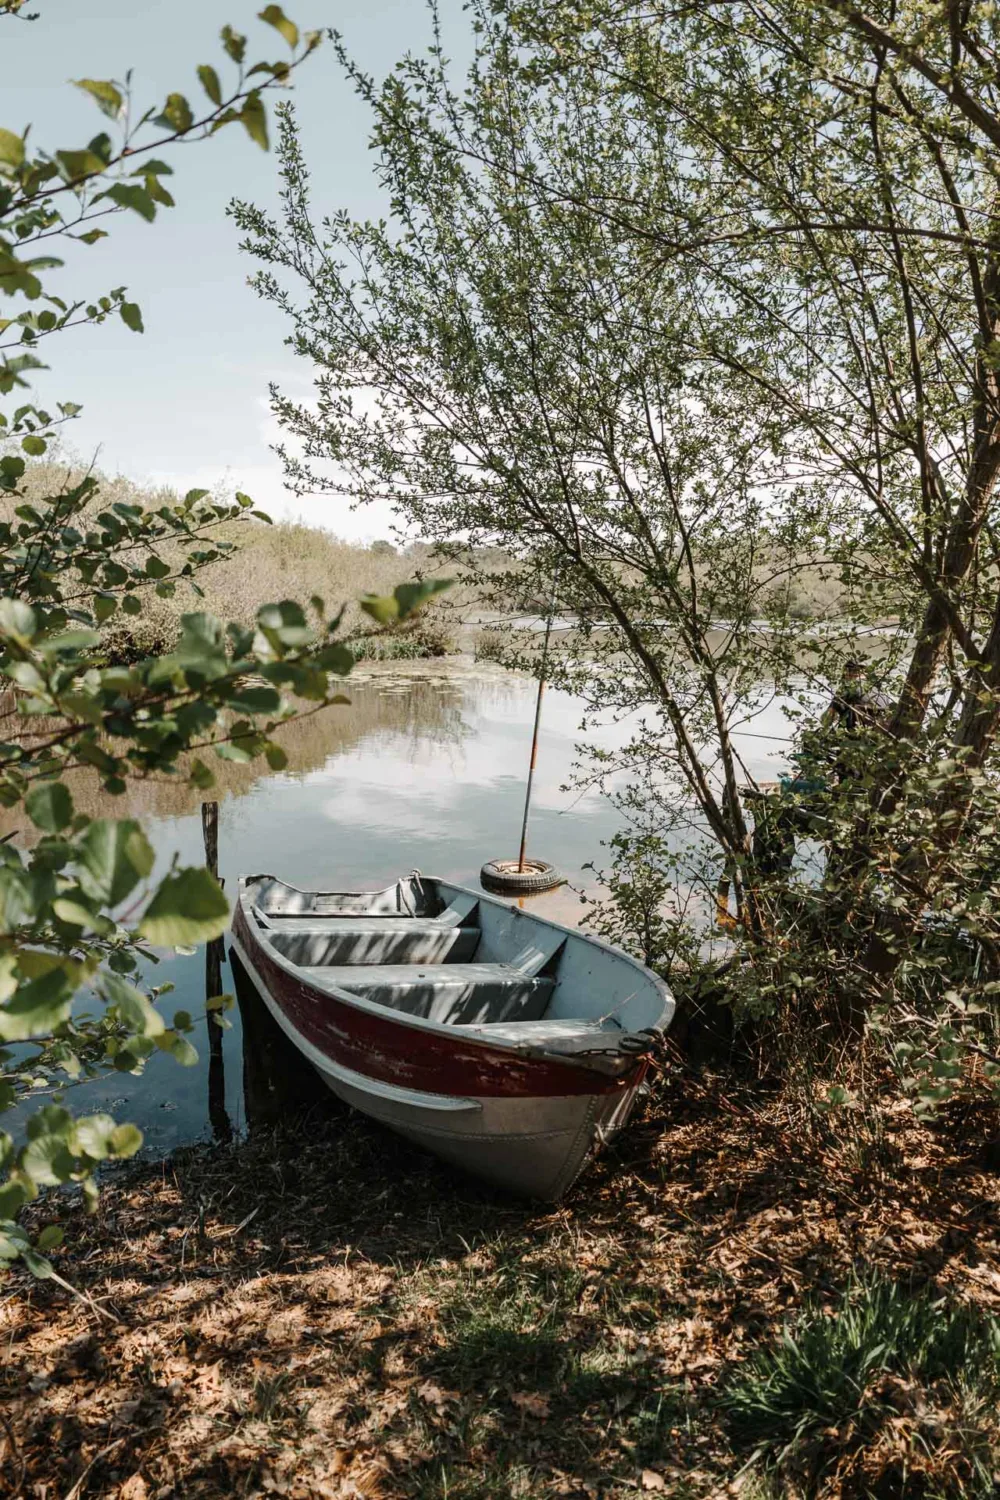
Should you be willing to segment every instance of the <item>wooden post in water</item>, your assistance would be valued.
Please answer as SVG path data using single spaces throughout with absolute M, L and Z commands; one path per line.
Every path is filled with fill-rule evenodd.
M 207 1011 L 207 1022 L 209 1045 L 208 1100 L 209 1117 L 216 1140 L 227 1141 L 232 1139 L 232 1126 L 225 1108 L 225 1078 L 222 1029 L 215 1020 L 213 1012 Z M 210 872 L 218 879 L 218 801 L 202 802 L 201 811 L 205 863 Z M 224 955 L 224 940 L 220 937 L 210 941 L 206 946 L 205 971 L 205 991 L 206 1003 L 222 993 L 222 963 Z

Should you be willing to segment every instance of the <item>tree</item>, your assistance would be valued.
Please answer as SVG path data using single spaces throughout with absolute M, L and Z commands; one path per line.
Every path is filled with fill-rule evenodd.
M 875 21 L 834 0 L 769 5 L 584 5 L 480 6 L 478 51 L 464 90 L 451 84 L 439 44 L 378 86 L 339 56 L 373 111 L 376 170 L 393 203 L 387 225 L 311 215 L 307 167 L 290 108 L 281 107 L 282 221 L 237 203 L 247 248 L 264 263 L 256 287 L 290 317 L 292 347 L 317 367 L 315 402 L 306 407 L 275 393 L 275 410 L 305 456 L 284 454 L 294 484 L 392 501 L 424 537 L 445 546 L 501 547 L 517 564 L 492 583 L 505 602 L 536 608 L 557 576 L 557 604 L 582 622 L 563 654 L 562 677 L 595 707 L 650 715 L 624 755 L 675 856 L 684 822 L 689 854 L 716 842 L 738 882 L 745 959 L 735 990 L 756 1013 L 777 1008 L 849 1036 L 878 1008 L 923 1061 L 910 1071 L 927 1098 L 949 1088 L 972 1051 L 990 1072 L 997 1064 L 971 1015 L 998 948 L 988 892 L 996 859 L 994 774 L 1000 605 L 992 500 L 1000 454 L 996 377 L 997 257 L 994 74 L 988 11 L 915 6 Z M 756 869 L 732 730 L 755 680 L 787 685 L 794 669 L 828 683 L 854 646 L 852 629 L 889 615 L 900 625 L 883 667 L 903 666 L 895 713 L 841 749 L 852 763 L 813 807 L 832 853 L 819 889 Z M 835 568 L 842 585 L 843 638 L 819 637 L 789 617 L 787 580 L 819 565 Z M 949 939 L 935 946 L 925 931 L 928 908 L 946 915 Z M 955 923 L 977 958 L 956 968 Z
M 261 755 L 273 769 L 286 763 L 273 733 L 286 718 L 340 701 L 335 685 L 352 667 L 351 653 L 337 640 L 341 616 L 315 597 L 307 610 L 290 601 L 262 605 L 252 631 L 195 611 L 182 616 L 180 637 L 168 654 L 117 667 L 103 661 L 99 627 L 117 613 L 137 614 L 143 591 L 197 590 L 196 573 L 234 545 L 215 535 L 224 523 L 266 521 L 244 494 L 222 505 L 200 490 L 155 511 L 120 503 L 101 509 L 99 482 L 90 475 L 30 504 L 24 491 L 26 461 L 44 454 L 53 430 L 81 410 L 67 401 L 56 417 L 28 401 L 1 417 L 0 487 L 10 507 L 0 522 L 0 672 L 8 701 L 0 730 L 0 803 L 22 809 L 40 835 L 30 854 L 6 842 L 0 848 L 0 1111 L 30 1098 L 37 1076 L 73 1079 L 111 1068 L 136 1072 L 156 1048 L 192 1063 L 191 1017 L 179 1010 L 169 1025 L 154 1003 L 170 987 L 147 989 L 138 972 L 150 946 L 186 945 L 215 938 L 228 922 L 228 903 L 208 870 L 174 865 L 152 892 L 147 887 L 154 851 L 134 820 L 91 819 L 77 812 L 62 774 L 73 767 L 90 767 L 107 794 L 120 794 L 130 776 L 178 775 L 205 791 L 213 786 L 212 756 L 244 761 Z M 197 70 L 209 106 L 199 114 L 179 92 L 135 120 L 127 81 L 78 79 L 118 133 L 117 143 L 106 131 L 76 150 L 32 151 L 25 136 L 0 128 L 0 287 L 13 311 L 1 324 L 0 393 L 27 386 L 39 346 L 66 329 L 116 316 L 141 333 L 141 311 L 122 287 L 94 300 L 69 304 L 45 290 L 51 240 L 93 244 L 118 212 L 134 212 L 149 221 L 173 202 L 164 182 L 172 169 L 153 153 L 239 121 L 255 143 L 267 148 L 266 92 L 287 80 L 318 42 L 271 4 L 260 14 L 291 49 L 291 60 L 245 66 L 246 39 L 227 25 L 221 39 L 236 80 L 226 90 L 212 65 Z M 22 1143 L 0 1131 L 0 1263 L 23 1256 L 37 1274 L 53 1274 L 43 1254 L 59 1237 L 48 1230 L 34 1249 L 14 1218 L 19 1208 L 44 1186 L 75 1181 L 93 1202 L 97 1163 L 134 1154 L 143 1139 L 135 1126 L 101 1115 L 74 1118 L 58 1097 L 28 1116 Z M 415 584 L 364 604 L 378 618 L 403 617 L 430 592 Z M 75 1003 L 85 989 L 101 1003 L 95 1012 Z M 220 1021 L 228 997 L 214 997 L 209 1005 Z
M 998 594 L 994 498 L 1000 455 L 1000 397 L 997 384 L 998 272 L 996 141 L 1000 136 L 992 14 L 988 7 L 887 6 L 866 14 L 839 0 L 807 5 L 694 6 L 678 16 L 663 7 L 518 7 L 511 17 L 547 67 L 595 70 L 605 88 L 624 94 L 647 134 L 681 135 L 689 152 L 681 182 L 684 212 L 665 216 L 628 193 L 614 200 L 614 218 L 643 261 L 684 260 L 704 287 L 727 301 L 735 316 L 704 348 L 721 373 L 736 371 L 774 398 L 797 453 L 790 475 L 803 465 L 821 474 L 819 539 L 846 566 L 861 548 L 900 592 L 902 625 L 912 626 L 894 713 L 837 808 L 827 808 L 829 841 L 839 854 L 828 866 L 823 898 L 852 935 L 836 945 L 847 1018 L 855 1029 L 870 1008 L 896 996 L 897 975 L 919 953 L 929 908 L 959 918 L 995 978 L 996 930 L 988 907 L 995 870 Z M 932 985 L 917 988 L 944 1000 L 942 1076 L 957 1075 L 951 1021 L 984 998 L 982 986 L 955 985 L 955 954 L 946 951 Z M 545 187 L 559 196 L 574 189 L 566 177 Z M 982 1055 L 982 1038 L 973 1022 L 969 1044 Z

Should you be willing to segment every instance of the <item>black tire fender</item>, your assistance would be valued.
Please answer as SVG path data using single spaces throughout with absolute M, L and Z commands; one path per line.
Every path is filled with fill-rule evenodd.
M 549 862 L 538 860 L 525 860 L 523 869 L 520 869 L 516 860 L 490 860 L 481 868 L 480 879 L 483 888 L 493 893 L 510 895 L 540 893 L 554 888 L 564 883 L 565 877 Z

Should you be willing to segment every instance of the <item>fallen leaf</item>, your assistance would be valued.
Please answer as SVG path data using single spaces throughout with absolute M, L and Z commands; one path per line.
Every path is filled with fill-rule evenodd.
M 663 1476 L 657 1472 L 649 1469 L 642 1470 L 641 1481 L 641 1485 L 644 1490 L 661 1492 L 666 1490 L 666 1482 Z
M 457 1393 L 443 1390 L 434 1383 L 427 1381 L 417 1387 L 416 1394 L 428 1404 L 434 1406 L 439 1413 L 443 1412 L 448 1403 L 458 1401 Z
M 548 1418 L 550 1411 L 550 1405 L 549 1398 L 539 1393 L 522 1392 L 513 1394 L 510 1398 L 513 1405 L 527 1415 L 540 1419 Z
M 123 1482 L 118 1491 L 117 1500 L 147 1500 L 148 1492 L 148 1487 L 140 1473 L 136 1472 Z

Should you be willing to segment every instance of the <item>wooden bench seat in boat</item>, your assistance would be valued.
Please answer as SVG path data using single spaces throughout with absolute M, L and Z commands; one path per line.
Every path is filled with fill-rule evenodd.
M 550 978 L 534 977 L 513 966 L 500 963 L 447 963 L 441 964 L 373 964 L 330 967 L 305 967 L 302 972 L 316 988 L 348 990 L 382 1006 L 445 1024 L 457 1025 L 541 1019 L 550 1001 L 555 982 Z
M 477 925 L 478 902 L 473 896 L 455 900 L 432 916 L 399 910 L 358 911 L 345 907 L 311 911 L 277 911 L 255 904 L 253 914 L 261 926 L 278 930 L 293 930 L 305 927 L 317 930 L 335 930 L 347 925 L 372 922 L 382 925 L 394 921 L 415 923 L 419 921 L 437 926 Z
M 458 963 L 473 959 L 481 934 L 478 926 L 443 925 L 434 920 L 380 917 L 359 919 L 355 916 L 349 923 L 342 920 L 291 919 L 268 929 L 267 937 L 275 951 L 296 965 L 304 967 L 323 966 L 439 964 L 447 960 Z
M 605 1046 L 614 1051 L 616 1047 L 616 1038 L 622 1036 L 623 1028 L 614 1018 L 554 1017 L 544 1017 L 537 1019 L 511 1019 L 482 1027 L 482 1034 L 490 1041 L 530 1050 L 543 1048 L 547 1054 L 563 1054 L 568 1057 Z M 470 1029 L 479 1030 L 473 1023 Z

